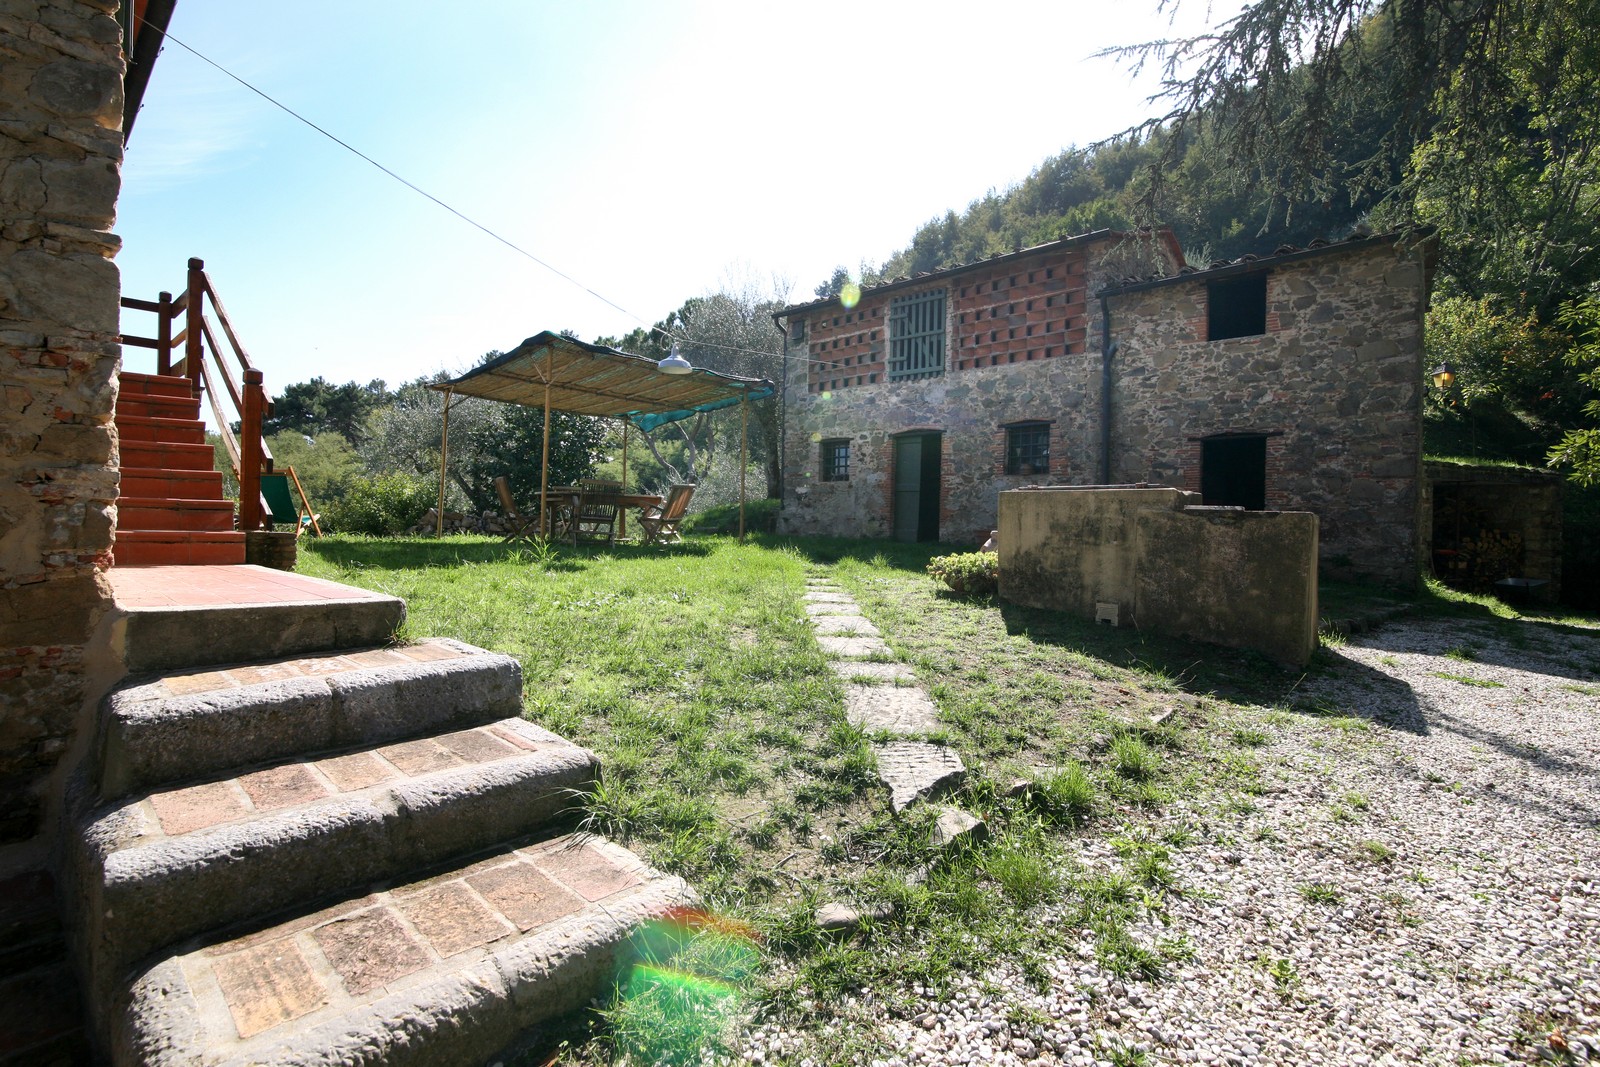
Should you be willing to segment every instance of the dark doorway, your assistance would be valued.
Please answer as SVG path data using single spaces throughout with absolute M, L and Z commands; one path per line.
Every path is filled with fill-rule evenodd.
M 1263 510 L 1265 506 L 1266 460 L 1266 437 L 1262 435 L 1231 435 L 1204 439 L 1201 443 L 1201 489 L 1204 505 L 1241 507 L 1252 510 Z
M 937 433 L 905 434 L 895 439 L 893 535 L 896 540 L 907 542 L 929 542 L 938 540 L 941 478 L 941 434 Z

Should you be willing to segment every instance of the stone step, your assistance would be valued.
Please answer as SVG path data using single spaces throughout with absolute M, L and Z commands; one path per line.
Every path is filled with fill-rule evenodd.
M 517 660 L 449 639 L 435 639 L 411 645 L 332 652 L 231 666 L 170 672 L 125 683 L 102 701 L 97 783 L 100 797 L 109 799 L 180 780 L 211 776 L 233 767 L 284 759 L 300 753 L 383 743 L 517 716 L 521 709 L 521 670 Z
M 224 778 L 136 795 L 94 812 L 83 823 L 77 869 L 88 943 L 96 947 L 92 996 L 138 959 L 184 938 L 441 862 L 535 832 L 572 809 L 575 796 L 591 790 L 600 766 L 592 753 L 532 724 L 513 718 L 487 725 L 373 747 L 236 770 Z
M 672 921 L 695 903 L 692 892 L 681 880 L 655 872 L 615 844 L 591 837 L 564 837 L 496 849 L 490 856 L 398 884 L 376 882 L 330 906 L 249 931 L 210 937 L 156 962 L 117 993 L 113 1006 L 112 1062 L 120 1067 L 231 1067 L 338 1063 L 351 1067 L 479 1067 L 526 1029 L 581 1007 L 616 978 L 629 959 L 629 935 L 653 920 Z
M 129 497 L 192 500 L 224 500 L 223 475 L 215 470 L 201 471 L 125 467 L 121 471 L 120 492 Z
M 146 567 L 243 564 L 245 556 L 245 538 L 243 533 L 228 531 L 178 531 L 118 530 L 113 547 L 113 565 L 119 567 Z
M 183 376 L 147 374 L 127 371 L 121 371 L 119 375 L 119 394 L 166 396 L 198 399 L 194 398 L 193 389 L 189 379 Z
M 120 462 L 125 467 L 206 471 L 213 469 L 215 464 L 215 453 L 210 445 L 202 443 L 169 443 L 152 441 L 124 440 L 119 445 Z
M 405 603 L 398 598 L 319 579 L 255 566 L 173 567 L 124 566 L 121 534 L 114 548 L 117 564 L 108 573 L 117 614 L 112 623 L 112 640 L 129 674 L 232 663 L 386 644 L 405 618 Z M 236 538 L 242 563 L 242 534 L 196 533 L 193 538 Z M 151 537 L 132 531 L 127 538 Z
M 232 532 L 234 527 L 234 504 L 230 501 L 222 500 L 161 498 L 122 496 L 117 499 L 119 535 L 132 531 L 219 531 Z
M 123 443 L 138 442 L 205 444 L 204 422 L 198 418 L 170 417 L 160 417 L 137 414 L 125 414 L 119 410 L 115 417 L 119 438 Z

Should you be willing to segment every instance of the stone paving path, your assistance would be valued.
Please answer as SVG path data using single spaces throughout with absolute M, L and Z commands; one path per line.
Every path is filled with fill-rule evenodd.
M 880 780 L 889 788 L 892 808 L 897 812 L 960 784 L 966 773 L 959 755 L 949 746 L 908 739 L 930 734 L 939 728 L 936 707 L 906 665 L 883 661 L 892 654 L 877 628 L 861 614 L 851 596 L 826 577 L 809 578 L 804 600 L 820 646 L 833 657 L 832 668 L 846 681 L 846 711 L 849 722 L 870 734 L 906 738 L 873 743 Z

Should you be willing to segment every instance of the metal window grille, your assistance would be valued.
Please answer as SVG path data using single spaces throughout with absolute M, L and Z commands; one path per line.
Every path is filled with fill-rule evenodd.
M 888 380 L 912 380 L 939 376 L 943 374 L 945 355 L 945 292 L 940 289 L 897 298 L 892 301 L 890 320 L 890 351 L 888 369 Z
M 821 480 L 826 481 L 846 481 L 849 477 L 850 453 L 850 444 L 848 440 L 827 440 L 821 443 Z
M 1007 427 L 1006 474 L 1043 474 L 1049 471 L 1049 423 L 1028 423 Z

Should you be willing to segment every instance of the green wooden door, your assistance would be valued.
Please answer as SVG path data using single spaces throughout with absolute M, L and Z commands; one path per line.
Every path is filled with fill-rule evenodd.
M 937 541 L 939 533 L 941 435 L 937 433 L 903 435 L 895 440 L 893 538 L 904 542 Z

